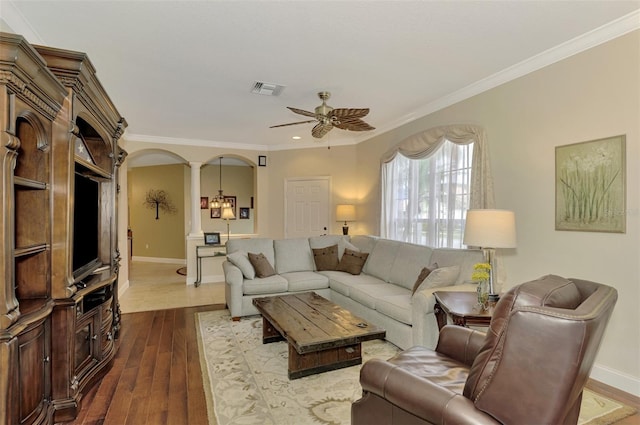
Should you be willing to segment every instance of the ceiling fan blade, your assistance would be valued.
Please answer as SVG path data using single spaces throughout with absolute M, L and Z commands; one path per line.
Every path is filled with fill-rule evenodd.
M 343 119 L 339 122 L 334 123 L 335 126 L 343 130 L 354 131 L 363 131 L 374 130 L 375 128 L 364 121 L 358 118 L 347 118 Z
M 334 117 L 339 118 L 348 117 L 361 118 L 365 116 L 369 113 L 369 108 L 338 108 L 334 109 L 327 114 L 330 117 Z
M 302 124 L 317 122 L 317 120 L 306 120 L 308 121 L 303 121 L 290 123 L 278 125 L 271 126 L 268 128 L 274 128 L 288 126 Z
M 295 113 L 306 116 L 311 117 L 316 117 L 316 115 L 315 113 L 291 107 L 286 107 L 290 110 Z
M 334 126 L 330 123 L 318 123 L 317 125 L 313 127 L 312 132 L 312 136 L 315 138 L 321 138 L 329 132 L 333 127 Z

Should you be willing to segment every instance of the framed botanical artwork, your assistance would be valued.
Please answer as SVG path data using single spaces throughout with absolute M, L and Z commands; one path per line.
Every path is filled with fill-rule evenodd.
M 204 235 L 204 241 L 206 245 L 220 245 L 220 233 L 218 232 L 205 232 Z
M 247 207 L 242 207 L 239 209 L 240 211 L 239 219 L 249 219 L 249 208 Z
M 217 207 L 219 208 L 211 208 L 210 211 L 210 216 L 212 219 L 217 218 L 221 218 L 221 208 Z
M 200 208 L 203 209 L 208 209 L 209 206 L 207 205 L 209 204 L 208 197 L 201 197 L 200 200 Z
M 236 196 L 224 196 L 224 202 L 229 202 L 230 205 L 234 215 L 234 217 L 237 217 L 236 198 Z
M 555 222 L 556 230 L 583 231 L 621 233 L 626 232 L 626 190 L 625 186 L 626 166 L 626 135 L 612 137 L 556 147 L 555 152 L 555 168 L 556 201 Z

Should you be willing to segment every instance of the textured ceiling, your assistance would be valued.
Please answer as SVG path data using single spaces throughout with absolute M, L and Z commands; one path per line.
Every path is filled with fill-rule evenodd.
M 326 89 L 333 94 L 328 103 L 334 107 L 368 107 L 372 110 L 365 120 L 378 129 L 364 133 L 333 130 L 329 135 L 331 144 L 357 143 L 497 84 L 596 44 L 603 25 L 637 28 L 639 1 L 166 1 L 1 1 L 0 8 L 3 27 L 25 36 L 30 42 L 86 52 L 97 69 L 100 80 L 129 125 L 125 138 L 136 140 L 276 150 L 313 145 L 312 123 L 269 130 L 272 125 L 308 119 L 286 110 L 286 105 L 312 111 L 320 102 L 315 93 Z M 255 80 L 287 86 L 279 97 L 257 95 L 250 92 Z M 303 136 L 298 142 L 291 139 L 294 135 Z

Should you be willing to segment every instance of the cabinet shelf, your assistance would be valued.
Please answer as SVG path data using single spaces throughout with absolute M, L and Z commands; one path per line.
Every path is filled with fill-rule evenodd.
M 14 182 L 16 186 L 31 189 L 44 190 L 48 188 L 48 183 L 17 176 L 14 177 Z
M 15 248 L 14 253 L 14 257 L 22 257 L 31 255 L 39 253 L 47 250 L 51 247 L 46 243 L 41 244 L 37 244 L 25 247 Z

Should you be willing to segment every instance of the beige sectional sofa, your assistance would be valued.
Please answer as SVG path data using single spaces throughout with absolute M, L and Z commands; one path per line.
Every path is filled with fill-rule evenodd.
M 386 329 L 388 340 L 401 348 L 419 345 L 434 348 L 439 332 L 433 310 L 435 300 L 433 294 L 436 290 L 475 291 L 475 285 L 470 280 L 474 264 L 482 261 L 482 252 L 477 250 L 434 248 L 384 239 L 372 236 L 358 236 L 326 235 L 317 237 L 275 240 L 265 238 L 230 240 L 227 245 L 227 260 L 223 263 L 226 285 L 225 291 L 226 301 L 232 317 L 238 317 L 259 314 L 251 302 L 253 298 L 294 292 L 313 291 L 369 321 Z M 342 271 L 329 270 L 317 271 L 314 259 L 314 251 L 337 244 L 339 259 L 346 249 L 369 253 L 360 274 L 355 275 Z M 273 267 L 275 275 L 262 278 L 254 277 L 255 271 L 246 257 L 249 253 L 262 253 Z M 415 283 L 424 267 L 433 268 L 437 264 L 438 268 L 427 277 L 421 287 L 413 293 Z

